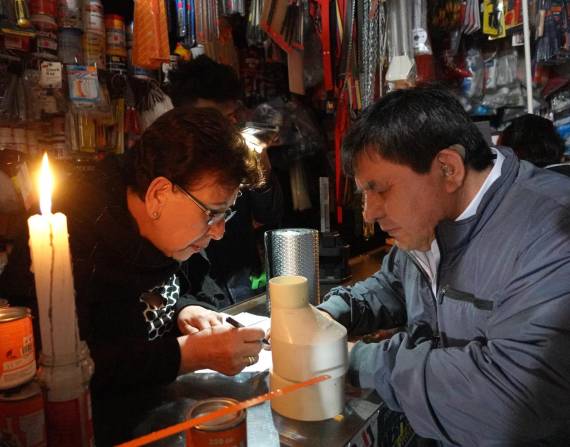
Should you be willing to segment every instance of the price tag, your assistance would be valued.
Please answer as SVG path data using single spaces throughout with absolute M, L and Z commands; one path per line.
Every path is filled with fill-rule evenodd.
M 40 86 L 46 88 L 62 88 L 62 64 L 59 62 L 55 62 L 43 61 L 40 66 Z

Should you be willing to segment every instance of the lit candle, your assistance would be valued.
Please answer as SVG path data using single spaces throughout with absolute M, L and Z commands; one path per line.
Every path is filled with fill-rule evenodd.
M 28 220 L 30 238 L 29 242 L 39 311 L 40 332 L 42 343 L 42 351 L 44 355 L 56 358 L 73 358 L 77 351 L 79 344 L 75 307 L 73 278 L 68 239 L 67 223 L 66 216 L 61 213 L 51 214 L 51 198 L 54 182 L 52 173 L 50 172 L 47 154 L 44 155 L 40 172 L 39 191 L 41 215 L 32 215 Z

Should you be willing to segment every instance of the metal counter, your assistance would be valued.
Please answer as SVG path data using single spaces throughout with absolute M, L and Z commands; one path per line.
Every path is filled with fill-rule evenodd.
M 197 400 L 213 397 L 230 397 L 240 401 L 268 392 L 268 372 L 261 373 L 242 373 L 230 378 L 220 374 L 189 374 L 179 377 L 173 384 L 143 393 L 135 393 L 113 398 L 108 398 L 106 402 L 94 402 L 94 422 L 96 430 L 96 446 L 101 447 L 128 440 L 169 426 L 186 420 L 189 409 Z M 295 446 L 327 447 L 346 446 L 367 423 L 375 423 L 382 403 L 374 391 L 349 388 L 347 392 L 347 402 L 342 416 L 319 422 L 294 421 L 272 412 L 269 401 L 247 410 L 247 419 L 248 447 Z M 185 434 L 179 434 L 150 444 L 154 446 L 185 447 Z
M 189 409 L 197 400 L 213 397 L 230 397 L 241 401 L 268 392 L 268 371 L 258 373 L 241 373 L 233 377 L 215 373 L 200 374 L 194 373 L 181 376 L 174 382 L 166 386 L 153 387 L 144 392 L 138 391 L 108 397 L 93 402 L 94 422 L 97 447 L 103 447 L 132 439 L 186 420 Z M 291 420 L 272 412 L 269 401 L 247 410 L 248 447 L 296 446 L 331 447 L 354 445 L 351 441 L 367 427 L 371 427 L 375 433 L 378 429 L 378 416 L 388 412 L 375 391 L 357 389 L 347 385 L 345 410 L 341 416 L 321 422 L 307 422 Z M 351 282 L 364 278 L 379 267 L 380 252 L 356 259 L 351 266 L 353 271 Z M 261 295 L 225 310 L 229 314 L 244 312 L 267 315 L 266 296 Z M 155 446 L 185 446 L 185 435 L 181 434 L 151 444 Z M 400 420 L 396 420 L 388 429 L 393 431 L 402 426 Z

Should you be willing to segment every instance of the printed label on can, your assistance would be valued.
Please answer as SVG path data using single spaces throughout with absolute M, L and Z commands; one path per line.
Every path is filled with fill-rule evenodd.
M 43 31 L 38 31 L 36 41 L 38 51 L 40 52 L 43 50 L 57 55 L 57 36 L 55 33 Z
M 200 447 L 218 446 L 229 447 L 245 447 L 247 444 L 247 437 L 246 414 L 244 410 L 222 417 L 213 420 L 201 425 L 194 427 L 186 433 L 186 447 Z M 211 412 L 238 404 L 235 399 L 225 398 L 211 398 L 196 403 L 190 410 L 188 415 L 190 419 L 196 417 L 203 416 Z
M 46 447 L 45 417 L 43 397 L 40 388 L 36 383 L 31 383 L 13 392 L 0 393 L 0 439 L 7 441 L 7 445 L 12 445 L 26 447 Z
M 31 318 L 24 308 L 19 308 L 4 308 L 0 310 L 0 390 L 10 389 L 27 382 L 31 380 L 35 374 L 36 368 L 33 333 Z M 16 315 L 15 319 L 8 319 L 13 317 Z M 18 319 L 17 315 L 21 315 Z
M 246 447 L 247 443 L 247 434 L 245 422 L 233 428 L 220 431 L 203 431 L 193 427 L 187 437 L 190 443 L 187 442 L 187 446 L 198 447 L 209 447 L 213 446 L 230 447 Z

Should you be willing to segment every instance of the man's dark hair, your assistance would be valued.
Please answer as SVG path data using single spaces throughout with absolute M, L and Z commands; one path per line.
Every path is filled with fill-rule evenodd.
M 347 175 L 354 175 L 354 164 L 357 156 L 364 151 L 369 150 L 377 152 L 381 157 L 392 162 L 410 166 L 416 173 L 425 173 L 429 171 L 432 162 L 439 151 L 452 145 L 459 144 L 465 148 L 465 164 L 479 172 L 491 164 L 493 155 L 484 138 L 461 105 L 450 93 L 440 87 L 422 87 L 391 92 L 366 109 L 362 115 L 351 127 L 343 141 L 342 159 L 344 169 Z
M 520 159 L 526 160 L 540 167 L 544 167 L 550 164 L 555 164 L 560 162 L 565 149 L 565 143 L 554 127 L 553 123 L 549 120 L 536 115 L 527 114 L 513 120 L 511 123 L 503 132 L 500 139 L 501 144 L 512 148 Z
M 234 69 L 230 66 L 218 63 L 211 59 L 205 55 L 202 55 L 190 61 L 181 63 L 174 69 L 169 72 L 169 83 L 168 92 L 173 102 L 174 106 L 191 105 L 200 98 L 210 100 L 216 102 L 223 102 L 240 99 L 241 89 L 240 81 Z
M 154 178 L 162 176 L 179 185 L 190 188 L 207 175 L 227 189 L 233 189 L 241 184 L 255 185 L 261 181 L 260 167 L 256 157 L 248 148 L 240 134 L 232 124 L 218 111 L 210 108 L 194 108 L 187 106 L 172 109 L 158 118 L 143 134 L 141 138 L 127 154 L 125 168 L 127 184 L 143 199 L 150 184 Z

